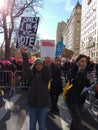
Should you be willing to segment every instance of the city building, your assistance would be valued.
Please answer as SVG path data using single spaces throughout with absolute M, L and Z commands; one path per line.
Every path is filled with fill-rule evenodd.
M 82 9 L 81 24 L 81 33 L 80 48 L 80 53 L 82 53 L 88 55 L 93 61 L 98 62 L 98 0 L 82 0 Z
M 67 24 L 63 21 L 59 22 L 58 22 L 56 34 L 56 45 L 59 41 L 60 42 L 62 35 L 63 32 L 66 25 Z
M 77 2 L 75 7 L 74 8 L 70 17 L 67 21 L 66 26 L 63 32 L 63 42 L 66 46 L 66 48 L 71 50 L 74 51 L 74 56 L 72 57 L 76 57 L 79 53 L 80 47 L 80 40 L 81 26 L 81 4 L 78 2 Z

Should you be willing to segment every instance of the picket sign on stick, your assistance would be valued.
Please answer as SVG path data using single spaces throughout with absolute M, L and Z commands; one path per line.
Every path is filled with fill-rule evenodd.
M 47 57 L 55 58 L 55 43 L 53 39 L 53 41 L 51 40 L 42 40 L 41 43 L 41 56 L 42 58 Z

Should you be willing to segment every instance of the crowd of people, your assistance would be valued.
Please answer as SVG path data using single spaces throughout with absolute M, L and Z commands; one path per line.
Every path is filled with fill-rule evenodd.
M 39 130 L 45 130 L 46 124 L 46 118 L 48 110 L 49 110 L 53 113 L 55 112 L 59 112 L 58 104 L 57 106 L 59 96 L 62 94 L 64 86 L 63 87 L 62 79 L 62 75 L 64 76 L 66 84 L 68 82 L 69 82 L 71 86 L 68 92 L 66 97 L 65 102 L 67 105 L 69 111 L 72 118 L 72 121 L 70 126 L 70 130 L 84 130 L 82 129 L 81 116 L 81 108 L 82 108 L 87 96 L 88 92 L 81 94 L 83 89 L 86 87 L 90 87 L 94 82 L 96 85 L 96 98 L 98 98 L 98 64 L 90 61 L 90 58 L 83 54 L 81 54 L 77 57 L 75 61 L 71 62 L 67 59 L 66 59 L 63 63 L 59 57 L 57 57 L 53 60 L 52 61 L 50 57 L 46 57 L 44 60 L 40 58 L 37 58 L 31 65 L 29 62 L 27 53 L 26 53 L 24 48 L 21 48 L 20 51 L 22 55 L 23 61 L 18 64 L 13 60 L 7 69 L 13 71 L 18 70 L 22 70 L 24 74 L 27 78 L 29 87 L 28 90 L 27 104 L 30 121 L 30 130 L 36 130 L 36 125 L 37 121 L 39 125 Z M 1 63 L 0 64 L 0 71 L 3 71 L 3 67 Z M 50 87 L 47 86 L 50 85 Z

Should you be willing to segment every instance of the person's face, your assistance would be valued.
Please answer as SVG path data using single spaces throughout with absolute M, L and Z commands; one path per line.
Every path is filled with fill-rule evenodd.
M 35 69 L 38 71 L 41 71 L 43 68 L 43 64 L 40 62 L 39 62 L 35 65 Z
M 45 65 L 48 65 L 48 67 L 51 63 L 51 59 L 50 58 L 46 58 L 45 61 Z
M 86 67 L 87 63 L 87 59 L 84 57 L 82 57 L 78 62 L 78 66 L 81 67 Z
M 56 59 L 55 62 L 55 64 L 59 64 L 60 63 L 59 59 Z

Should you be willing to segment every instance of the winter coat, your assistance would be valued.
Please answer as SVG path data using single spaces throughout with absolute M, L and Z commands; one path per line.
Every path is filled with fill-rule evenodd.
M 29 82 L 30 87 L 29 88 L 27 101 L 27 105 L 30 107 L 39 108 L 46 107 L 50 105 L 50 97 L 48 89 L 48 85 L 49 81 L 51 78 L 51 73 L 50 69 L 46 66 L 44 66 L 42 70 L 39 72 L 33 68 L 33 70 L 31 70 L 28 62 L 27 54 L 25 53 L 22 54 L 23 60 L 23 71 Z
M 86 97 L 86 92 L 85 94 L 81 94 L 82 91 L 84 87 L 89 87 L 90 85 L 90 80 L 88 80 L 87 75 L 87 71 L 86 70 L 83 72 L 78 72 L 78 68 L 79 67 L 75 66 L 74 67 L 70 69 L 68 76 L 68 78 L 70 82 L 73 86 L 69 89 L 66 99 L 68 101 L 72 103 L 76 103 L 80 104 L 83 103 Z
M 61 73 L 61 69 L 59 65 L 52 63 L 50 69 L 51 67 L 52 77 L 51 85 L 50 89 L 50 93 L 53 95 L 57 94 L 57 95 L 61 94 L 63 90 L 62 83 Z

